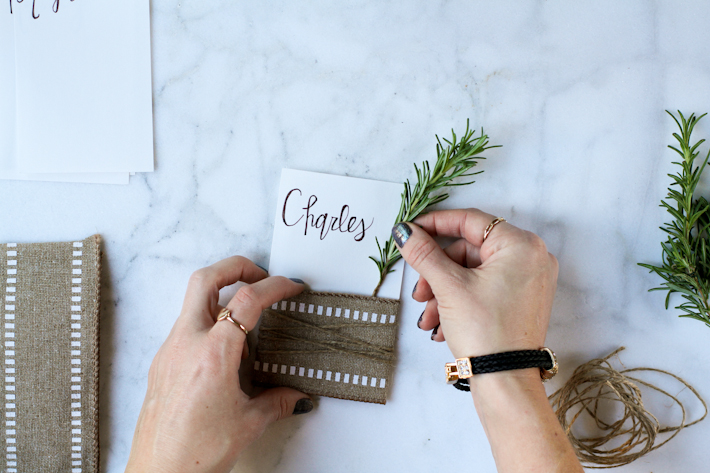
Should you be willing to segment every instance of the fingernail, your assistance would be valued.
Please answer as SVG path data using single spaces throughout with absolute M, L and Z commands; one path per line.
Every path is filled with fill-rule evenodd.
M 398 247 L 403 247 L 403 246 L 412 234 L 412 231 L 410 227 L 407 223 L 401 222 L 394 226 L 392 230 L 392 235 Z
M 423 318 L 424 313 L 423 311 L 419 318 L 417 324 L 418 328 L 422 328 L 420 326 L 420 324 Z
M 311 399 L 307 398 L 302 399 L 298 400 L 293 411 L 293 415 L 299 415 L 309 413 L 313 408 L 313 403 Z
M 418 281 L 417 281 L 414 286 L 412 292 L 412 296 L 413 298 L 414 294 L 416 291 L 418 285 Z
M 434 336 L 437 334 L 440 324 L 438 324 L 433 330 L 431 338 L 431 340 L 434 340 Z
M 268 269 L 267 269 L 264 267 L 258 264 L 256 265 L 265 272 L 268 273 Z
M 292 281 L 298 284 L 305 284 L 304 281 L 298 278 L 288 278 Z

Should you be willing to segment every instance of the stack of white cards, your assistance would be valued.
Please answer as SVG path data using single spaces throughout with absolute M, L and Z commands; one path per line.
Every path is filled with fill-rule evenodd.
M 114 184 L 127 184 L 131 173 L 154 171 L 153 142 L 149 0 L 111 0 L 95 1 L 75 0 L 11 0 L 0 8 L 0 179 L 11 179 Z

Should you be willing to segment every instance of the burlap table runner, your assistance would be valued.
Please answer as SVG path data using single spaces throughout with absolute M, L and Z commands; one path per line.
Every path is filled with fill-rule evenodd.
M 79 473 L 98 472 L 99 457 L 98 436 L 98 340 L 100 269 L 100 238 L 97 234 L 83 241 L 63 243 L 29 244 L 0 244 L 0 290 L 4 298 L 4 324 L 3 339 L 5 350 L 4 364 L 5 426 L 2 432 L 5 461 L 0 463 L 4 472 L 66 472 Z
M 308 291 L 290 299 L 278 302 L 262 313 L 253 379 L 258 385 L 289 386 L 306 393 L 345 399 L 385 404 L 395 361 L 395 347 L 400 300 Z

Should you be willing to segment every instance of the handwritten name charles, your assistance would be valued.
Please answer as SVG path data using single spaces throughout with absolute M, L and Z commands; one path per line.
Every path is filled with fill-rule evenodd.
M 373 225 L 374 219 L 366 226 L 365 220 L 354 216 L 350 217 L 350 208 L 347 204 L 342 206 L 339 216 L 331 216 L 327 213 L 316 214 L 313 209 L 318 200 L 317 195 L 311 195 L 308 199 L 305 206 L 300 208 L 304 211 L 295 221 L 287 221 L 287 207 L 290 205 L 300 205 L 294 202 L 294 201 L 303 196 L 302 192 L 299 188 L 295 188 L 289 191 L 284 201 L 282 212 L 282 220 L 286 226 L 291 227 L 301 224 L 304 228 L 304 235 L 307 235 L 309 228 L 313 228 L 320 233 L 320 240 L 324 240 L 330 231 L 337 231 L 343 233 L 349 233 L 353 234 L 354 240 L 360 242 L 365 238 L 366 231 Z M 294 195 L 298 192 L 298 196 Z

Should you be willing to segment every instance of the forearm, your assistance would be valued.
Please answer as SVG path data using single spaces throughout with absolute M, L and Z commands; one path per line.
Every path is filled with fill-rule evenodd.
M 528 369 L 477 375 L 470 379 L 472 396 L 480 419 L 489 440 L 499 473 L 536 472 L 582 472 L 583 470 L 549 403 L 537 369 Z

